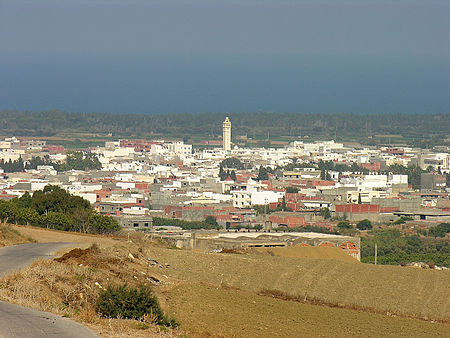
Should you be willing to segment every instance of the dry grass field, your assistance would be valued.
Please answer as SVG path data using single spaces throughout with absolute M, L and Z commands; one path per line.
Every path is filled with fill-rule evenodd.
M 33 235 L 38 241 L 60 241 L 92 243 L 97 245 L 85 250 L 76 249 L 53 261 L 38 261 L 29 268 L 15 273 L 0 280 L 0 299 L 67 316 L 86 324 L 99 334 L 106 337 L 175 336 L 207 337 L 308 336 L 424 336 L 445 337 L 450 331 L 450 272 L 390 266 L 375 266 L 360 263 L 328 248 L 291 249 L 241 254 L 206 253 L 170 248 L 160 243 L 151 242 L 139 236 L 107 238 L 20 227 L 18 231 L 28 236 Z M 181 323 L 181 329 L 167 331 L 151 324 L 128 320 L 112 320 L 101 318 L 95 313 L 94 304 L 100 290 L 109 284 L 123 284 L 133 285 L 146 284 L 152 285 L 164 309 Z M 155 259 L 160 264 L 151 264 L 147 258 Z M 328 259 L 314 259 L 318 256 Z M 314 305 L 310 302 L 328 305 Z
M 248 253 L 258 253 L 273 256 L 281 257 L 316 259 L 328 259 L 341 261 L 358 263 L 358 261 L 343 251 L 335 248 L 329 247 L 306 247 L 295 246 L 291 247 L 284 247 L 262 248 L 257 248 L 253 249 Z
M 351 336 L 374 337 L 447 337 L 450 329 L 449 325 L 395 317 L 352 310 L 305 304 L 257 295 L 251 292 L 229 288 L 217 288 L 208 284 L 198 283 L 185 283 L 175 287 L 168 292 L 167 307 L 181 323 L 181 327 L 191 336 L 196 337 L 314 337 L 346 337 Z
M 0 247 L 13 245 L 20 244 L 35 242 L 33 238 L 26 234 L 17 231 L 16 227 L 8 224 L 0 224 Z
M 446 321 L 450 321 L 450 271 L 427 270 L 396 266 L 376 266 L 353 261 L 347 262 L 328 259 L 306 259 L 265 255 L 200 253 L 190 251 L 153 249 L 153 256 L 156 260 L 171 263 L 171 269 L 167 271 L 167 276 L 198 282 L 207 283 L 218 286 L 222 284 L 256 293 L 266 289 L 280 291 L 290 296 L 317 300 L 337 306 L 366 309 L 382 313 L 394 313 L 398 315 Z

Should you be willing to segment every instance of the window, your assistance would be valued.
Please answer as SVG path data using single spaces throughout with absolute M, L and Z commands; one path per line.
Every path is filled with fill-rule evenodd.
M 144 223 L 144 226 L 147 227 L 149 226 L 149 223 Z
M 134 227 L 138 227 L 140 225 L 138 223 L 134 223 L 133 225 Z

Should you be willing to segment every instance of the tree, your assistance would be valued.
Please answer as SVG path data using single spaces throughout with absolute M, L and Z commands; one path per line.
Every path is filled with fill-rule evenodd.
M 359 166 L 358 165 L 356 162 L 353 162 L 350 168 L 351 171 L 353 172 L 357 172 L 361 171 L 361 167 Z
M 31 207 L 32 203 L 32 198 L 28 191 L 26 191 L 21 197 L 17 199 L 18 198 L 13 199 L 17 206 L 21 208 L 27 208 Z
M 349 222 L 347 221 L 340 221 L 337 225 L 338 228 L 341 229 L 351 229 L 353 228 Z
M 222 181 L 226 179 L 225 174 L 226 176 L 226 174 L 222 165 L 220 165 L 219 170 L 219 177 Z
M 91 216 L 89 219 L 88 224 L 88 228 L 89 232 L 96 233 L 112 233 L 117 231 L 120 230 L 120 226 L 117 221 L 117 220 L 110 216 L 106 216 L 97 214 L 91 214 Z
M 220 165 L 225 168 L 229 168 L 241 170 L 245 169 L 245 166 L 239 159 L 235 158 L 228 158 L 224 160 L 223 160 Z
M 367 219 L 362 219 L 364 220 L 359 221 L 356 226 L 358 230 L 368 230 L 372 229 L 372 225 L 371 221 Z
M 236 178 L 236 174 L 234 170 L 232 170 L 230 174 L 231 179 L 234 181 L 236 181 L 237 177 Z
M 286 202 L 285 197 L 283 194 L 282 200 L 281 207 L 283 211 L 285 211 L 287 206 L 286 207 Z
M 296 187 L 289 186 L 285 188 L 286 193 L 298 193 L 299 189 Z
M 437 237 L 441 237 L 441 238 L 445 237 L 447 233 L 450 233 L 450 223 L 441 223 L 436 226 L 432 227 L 431 226 L 428 232 L 428 235 L 436 238 Z
M 320 176 L 321 180 L 326 180 L 326 172 L 324 168 L 323 169 L 322 167 Z
M 269 178 L 268 174 L 268 170 L 264 167 L 261 165 L 259 169 L 258 175 L 256 179 L 257 180 L 259 181 L 264 180 L 268 180 Z
M 320 214 L 324 219 L 328 219 L 331 218 L 331 214 L 329 209 L 327 208 L 322 208 L 321 207 Z
M 205 219 L 205 223 L 209 225 L 213 228 L 218 228 L 219 226 L 215 217 L 208 215 Z
M 42 191 L 38 191 L 34 192 L 32 199 L 32 207 L 40 213 L 38 214 L 46 214 L 51 211 L 52 212 L 60 212 L 65 214 L 72 213 L 77 209 L 90 209 L 90 202 L 86 200 L 81 197 L 77 196 L 72 196 L 71 194 L 57 186 L 51 185 L 47 185 Z

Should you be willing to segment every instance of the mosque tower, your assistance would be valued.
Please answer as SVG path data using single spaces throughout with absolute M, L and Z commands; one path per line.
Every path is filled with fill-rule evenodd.
M 231 123 L 228 117 L 226 117 L 223 123 L 223 149 L 226 151 L 230 151 L 231 149 Z

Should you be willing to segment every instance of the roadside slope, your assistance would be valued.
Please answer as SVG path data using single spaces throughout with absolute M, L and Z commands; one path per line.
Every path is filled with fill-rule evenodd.
M 14 245 L 18 244 L 31 243 L 35 241 L 34 239 L 27 235 L 20 233 L 13 225 L 7 224 L 1 224 L 0 222 L 0 247 Z
M 87 328 L 71 320 L 48 313 L 34 310 L 20 306 L 3 302 L 0 301 L 0 335 L 3 337 L 47 337 L 51 336 L 60 337 L 97 337 L 94 333 Z M 30 264 L 37 259 L 42 258 L 50 258 L 52 253 L 67 246 L 70 243 L 48 243 L 44 244 L 30 243 L 0 248 L 0 276 L 3 276 L 12 271 Z

